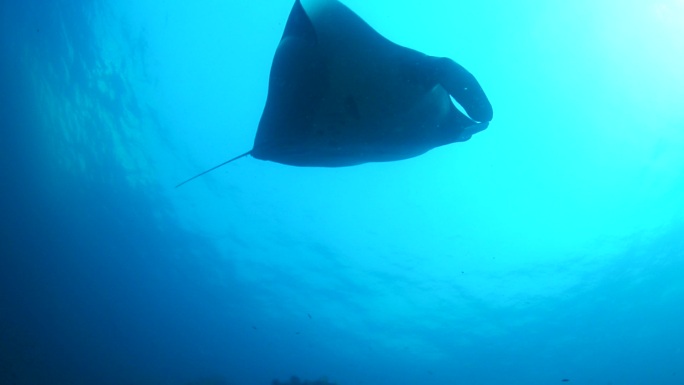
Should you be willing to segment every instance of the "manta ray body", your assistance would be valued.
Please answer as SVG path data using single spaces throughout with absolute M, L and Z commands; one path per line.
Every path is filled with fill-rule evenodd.
M 338 167 L 373 162 L 394 161 L 418 156 L 436 147 L 469 140 L 472 135 L 485 129 L 493 115 L 492 107 L 480 85 L 472 74 L 451 59 L 430 56 L 396 44 L 382 36 L 338 0 L 296 0 L 275 53 L 270 74 L 267 100 L 251 150 L 189 179 L 178 186 L 246 155 L 259 159 L 297 166 Z M 462 113 L 453 103 L 452 97 L 467 114 Z

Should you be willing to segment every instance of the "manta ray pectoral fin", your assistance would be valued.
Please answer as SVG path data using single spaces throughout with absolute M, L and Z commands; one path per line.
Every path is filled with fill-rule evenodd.
M 233 158 L 213 167 L 198 174 L 182 182 L 175 186 L 177 188 L 193 180 L 210 172 L 223 166 L 236 160 L 251 154 L 252 150 L 249 151 Z

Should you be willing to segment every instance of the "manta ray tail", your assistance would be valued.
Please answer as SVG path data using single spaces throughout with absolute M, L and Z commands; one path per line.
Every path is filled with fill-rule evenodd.
M 251 150 L 247 152 L 235 157 L 220 164 L 202 172 L 182 182 L 175 186 L 177 188 L 197 178 L 206 174 L 227 164 L 241 158 L 251 154 L 253 150 Z

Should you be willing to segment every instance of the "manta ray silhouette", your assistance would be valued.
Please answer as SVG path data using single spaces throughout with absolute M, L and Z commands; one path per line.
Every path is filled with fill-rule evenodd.
M 485 129 L 493 116 L 492 107 L 475 77 L 451 59 L 430 56 L 396 44 L 383 37 L 348 8 L 336 0 L 296 0 L 272 62 L 267 99 L 252 149 L 180 183 L 177 187 L 244 156 L 297 166 L 339 167 L 371 162 L 395 161 L 418 156 L 436 147 L 468 140 L 474 134 Z M 452 101 L 453 96 L 469 116 L 462 114 Z

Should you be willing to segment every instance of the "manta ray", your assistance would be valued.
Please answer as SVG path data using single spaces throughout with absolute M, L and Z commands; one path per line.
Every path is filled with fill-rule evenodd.
M 388 162 L 415 157 L 437 147 L 470 139 L 472 135 L 486 129 L 493 116 L 493 109 L 483 90 L 473 75 L 449 58 L 430 56 L 394 43 L 377 32 L 350 9 L 337 0 L 296 0 L 290 14 L 272 62 L 266 103 L 258 127 L 252 149 L 180 183 L 177 187 L 235 160 L 250 155 L 255 158 L 294 166 L 331 167 L 351 166 L 369 162 Z M 453 100 L 459 104 L 466 114 L 457 108 Z

